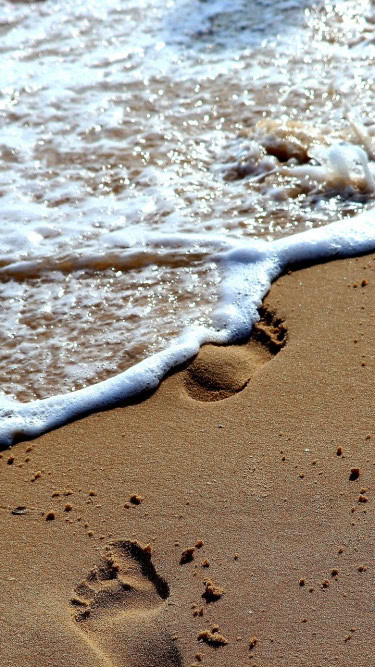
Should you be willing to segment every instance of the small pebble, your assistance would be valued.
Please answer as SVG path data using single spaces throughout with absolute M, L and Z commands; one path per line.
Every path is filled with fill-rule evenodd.
M 180 565 L 188 563 L 192 561 L 194 557 L 195 547 L 190 547 L 182 552 L 180 559 Z
M 135 505 L 140 505 L 143 501 L 145 499 L 141 496 L 137 494 L 132 494 L 129 499 L 131 503 Z
M 13 509 L 11 513 L 14 515 L 24 515 L 27 513 L 27 509 L 26 506 L 17 506 L 17 507 Z
M 360 475 L 360 469 L 356 467 L 352 467 L 350 472 L 349 479 L 350 481 L 354 481 L 358 479 Z

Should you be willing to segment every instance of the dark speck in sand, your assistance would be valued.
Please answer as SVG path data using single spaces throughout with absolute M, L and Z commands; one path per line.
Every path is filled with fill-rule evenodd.
M 349 479 L 350 481 L 354 481 L 358 479 L 360 475 L 360 469 L 356 467 L 355 468 L 351 468 Z

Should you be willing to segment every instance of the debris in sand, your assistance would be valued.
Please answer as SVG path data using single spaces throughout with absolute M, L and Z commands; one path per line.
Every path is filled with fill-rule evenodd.
M 188 563 L 192 561 L 194 557 L 195 547 L 190 547 L 183 551 L 180 558 L 180 565 Z
M 360 469 L 357 467 L 353 467 L 350 472 L 349 479 L 350 481 L 354 481 L 358 479 L 360 475 Z
M 204 608 L 202 607 L 199 608 L 201 609 L 194 609 L 193 614 L 194 617 L 202 617 L 204 613 Z
M 137 494 L 132 494 L 129 499 L 132 504 L 135 505 L 139 505 L 143 502 L 144 498 L 141 496 Z
M 203 592 L 202 597 L 206 599 L 207 603 L 212 602 L 219 600 L 222 596 L 224 592 L 223 588 L 220 587 L 213 583 L 211 579 L 207 579 L 203 582 L 205 586 L 204 594 Z
M 224 646 L 228 644 L 228 640 L 220 633 L 216 630 L 213 632 L 207 629 L 205 629 L 198 634 L 198 641 L 202 641 L 206 643 L 211 646 L 216 647 Z
M 27 513 L 27 509 L 26 506 L 18 506 L 12 510 L 11 513 L 14 515 L 24 515 Z
M 71 598 L 71 604 L 75 606 L 85 607 L 89 607 L 88 606 L 89 603 L 87 601 L 76 596 L 75 596 Z

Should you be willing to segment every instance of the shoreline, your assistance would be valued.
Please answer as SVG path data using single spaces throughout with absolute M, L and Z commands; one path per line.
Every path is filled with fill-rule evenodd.
M 186 329 L 163 350 L 141 361 L 125 371 L 103 381 L 69 393 L 61 394 L 23 404 L 5 400 L 0 410 L 0 446 L 9 445 L 27 438 L 34 438 L 55 428 L 98 411 L 124 405 L 125 401 L 141 399 L 143 395 L 156 389 L 169 372 L 194 358 L 202 346 L 207 344 L 230 345 L 249 339 L 249 334 L 259 318 L 258 311 L 273 282 L 294 265 L 321 263 L 328 260 L 360 256 L 374 250 L 374 227 L 371 211 L 366 211 L 348 220 L 343 220 L 269 242 L 257 240 L 244 243 L 228 241 L 227 250 L 220 258 L 212 258 L 220 264 L 224 277 L 221 287 L 218 304 L 212 316 L 211 326 L 193 326 Z
M 278 336 L 277 327 L 286 328 L 286 342 L 276 354 L 255 339 L 248 346 L 204 347 L 194 362 L 166 378 L 151 397 L 136 404 L 96 413 L 2 452 L 1 518 L 2 536 L 0 616 L 6 629 L 0 651 L 0 663 L 6 667 L 47 666 L 62 667 L 106 665 L 145 667 L 200 664 L 205 667 L 302 665 L 308 667 L 371 664 L 374 649 L 372 635 L 373 603 L 373 473 L 375 362 L 373 358 L 373 306 L 375 294 L 375 254 L 333 261 L 290 272 L 276 280 L 264 301 L 265 313 L 277 314 L 265 326 L 267 335 Z M 77 622 L 74 598 L 78 596 L 89 616 Z M 211 400 L 217 391 L 227 392 L 222 400 Z M 349 479 L 352 469 L 359 469 L 358 479 Z M 183 564 L 182 553 L 193 550 Z

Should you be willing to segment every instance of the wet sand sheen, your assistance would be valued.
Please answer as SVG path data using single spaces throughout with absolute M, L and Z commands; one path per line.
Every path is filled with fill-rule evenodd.
M 375 283 L 375 254 L 294 271 L 275 282 L 265 302 L 265 313 L 272 313 L 286 330 L 286 343 L 275 356 L 266 351 L 261 364 L 248 376 L 249 359 L 259 341 L 243 347 L 206 348 L 191 366 L 170 376 L 149 400 L 89 417 L 1 453 L 1 582 L 0 616 L 3 624 L 0 661 L 3 666 L 165 667 L 178 664 L 214 667 L 255 665 L 270 666 L 370 665 L 374 651 L 372 593 L 374 584 L 372 535 L 374 410 L 373 308 Z M 235 372 L 236 393 L 221 400 L 199 400 L 186 386 L 199 376 L 200 391 L 205 382 L 200 367 L 216 387 L 230 364 Z

